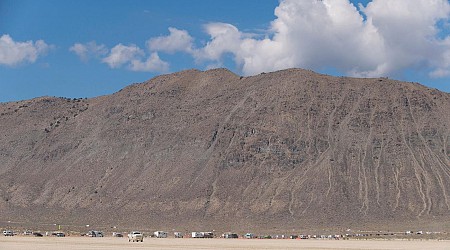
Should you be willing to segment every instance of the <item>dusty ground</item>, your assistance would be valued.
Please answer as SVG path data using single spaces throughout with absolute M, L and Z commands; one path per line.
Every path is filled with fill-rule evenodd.
M 101 238 L 75 237 L 58 238 L 50 237 L 37 238 L 31 237 L 19 237 L 0 237 L 0 249 L 17 250 L 29 249 L 38 250 L 45 250 L 62 249 L 69 250 L 106 249 L 111 250 L 118 249 L 163 249 L 167 250 L 180 249 L 373 249 L 393 249 L 397 250 L 404 249 L 412 250 L 417 249 L 450 249 L 450 241 L 426 241 L 378 240 L 342 240 L 338 241 L 334 240 L 272 240 L 220 239 L 145 239 L 143 243 L 129 243 L 126 238 L 113 238 L 109 237 Z

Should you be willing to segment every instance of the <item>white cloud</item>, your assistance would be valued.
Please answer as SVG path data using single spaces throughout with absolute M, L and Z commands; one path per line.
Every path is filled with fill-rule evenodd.
M 230 24 L 222 23 L 212 23 L 205 25 L 205 31 L 210 35 L 211 39 L 202 49 L 197 50 L 193 53 L 197 60 L 212 60 L 216 61 L 220 60 L 223 55 L 227 53 L 235 53 L 239 51 L 240 44 L 242 41 L 242 35 L 236 27 Z
M 129 63 L 134 60 L 137 60 L 145 55 L 144 51 L 135 45 L 133 44 L 127 46 L 120 44 L 119 44 L 114 47 L 111 50 L 110 54 L 106 57 L 102 59 L 103 62 L 107 64 L 112 68 L 118 68 L 125 64 Z
M 160 54 L 181 52 L 191 55 L 197 63 L 208 66 L 224 65 L 225 58 L 231 57 L 244 75 L 249 75 L 293 67 L 299 67 L 321 71 L 330 68 L 352 76 L 370 77 L 381 76 L 394 76 L 408 70 L 420 70 L 427 73 L 432 77 L 443 77 L 450 76 L 450 37 L 447 24 L 450 18 L 450 3 L 446 0 L 374 0 L 365 5 L 354 6 L 349 0 L 281 0 L 274 12 L 276 18 L 272 21 L 265 34 L 259 36 L 241 31 L 235 26 L 225 23 L 209 23 L 203 27 L 210 38 L 198 48 L 194 43 L 194 39 L 187 31 L 170 27 L 168 35 L 149 39 L 146 43 L 147 53 L 136 45 L 116 45 L 102 61 L 112 68 L 126 67 L 130 70 L 139 71 L 154 71 L 167 72 L 170 65 L 160 58 Z M 85 60 L 91 55 L 105 55 L 105 47 L 92 42 L 91 44 L 76 44 L 69 49 Z
M 439 59 L 444 52 L 450 50 L 450 44 L 444 44 L 438 37 L 439 30 L 437 23 L 441 20 L 449 19 L 450 9 L 449 1 L 443 0 L 399 0 L 395 1 L 379 0 L 374 0 L 361 10 L 367 15 L 369 21 L 375 27 L 383 42 L 383 50 L 384 56 L 383 61 L 386 65 L 386 73 L 395 72 L 410 67 L 414 67 L 422 64 L 432 66 L 433 62 Z
M 193 48 L 193 38 L 189 35 L 187 31 L 174 28 L 170 27 L 169 30 L 170 34 L 167 36 L 162 36 L 151 39 L 147 41 L 147 45 L 150 51 L 161 51 L 169 53 L 173 53 L 178 51 L 182 51 L 190 53 Z
M 446 50 L 442 49 L 439 57 L 436 58 L 432 63 L 433 67 L 434 65 L 434 70 L 429 73 L 429 76 L 433 78 L 441 78 L 450 76 L 450 49 Z M 446 39 L 442 41 L 440 47 L 449 48 L 450 48 L 450 37 L 447 37 Z
M 39 40 L 35 42 L 31 41 L 21 42 L 16 42 L 7 34 L 0 36 L 0 64 L 2 64 L 10 66 L 14 66 L 26 62 L 30 63 L 34 63 L 38 58 L 38 57 L 46 55 L 48 51 L 53 47 L 47 44 L 43 40 Z
M 131 61 L 130 68 L 133 71 L 157 72 L 167 72 L 169 69 L 169 65 L 168 63 L 161 60 L 158 55 L 157 52 L 153 52 L 147 59 L 147 60 L 143 62 L 139 60 L 136 59 Z
M 69 50 L 70 51 L 74 52 L 83 61 L 88 61 L 90 57 L 97 57 L 105 55 L 109 52 L 105 45 L 101 44 L 102 45 L 97 45 L 95 41 L 92 41 L 85 44 L 77 43 L 70 47 Z
M 149 57 L 144 61 L 143 60 L 147 54 L 142 49 L 137 46 L 133 44 L 126 46 L 127 45 L 118 44 L 112 48 L 108 56 L 102 59 L 102 62 L 106 63 L 112 68 L 119 68 L 123 66 L 132 71 L 157 72 L 165 72 L 169 71 L 169 63 L 161 60 L 157 52 L 151 53 Z
M 78 55 L 82 60 L 87 60 L 88 56 L 88 50 L 87 46 L 80 43 L 77 43 L 75 44 L 69 48 L 69 51 L 71 51 Z
M 290 67 L 300 67 L 318 69 L 325 67 L 332 67 L 354 76 L 378 76 L 394 74 L 408 67 L 415 67 L 419 65 L 426 65 L 450 47 L 442 47 L 438 41 L 436 23 L 441 19 L 449 17 L 450 9 L 448 2 L 444 0 L 375 0 L 369 3 L 366 8 L 360 7 L 364 17 L 354 5 L 347 0 L 300 1 L 292 0 L 283 0 L 275 11 L 276 19 L 271 23 L 272 39 L 258 40 L 251 39 L 242 40 L 240 50 L 236 51 L 235 56 L 241 64 L 244 74 L 250 74 Z
M 187 32 L 172 28 L 170 36 L 151 39 L 152 49 L 168 52 L 182 51 L 183 46 L 193 49 L 183 51 L 190 53 L 198 62 L 205 62 L 209 65 L 221 65 L 224 56 L 231 54 L 239 68 L 247 75 L 293 67 L 299 67 L 320 70 L 326 68 L 334 68 L 348 75 L 370 77 L 400 74 L 404 69 L 416 69 L 428 71 L 430 76 L 439 77 L 450 75 L 450 40 L 440 38 L 444 26 L 438 26 L 438 22 L 448 21 L 450 14 L 450 3 L 446 0 L 374 0 L 366 6 L 355 6 L 348 0 L 281 0 L 275 11 L 276 19 L 272 21 L 265 38 L 257 38 L 240 31 L 234 25 L 223 23 L 212 23 L 205 25 L 205 31 L 211 38 L 203 47 L 195 48 L 192 44 L 193 39 Z M 179 43 L 175 43 L 178 31 L 185 39 L 180 39 Z

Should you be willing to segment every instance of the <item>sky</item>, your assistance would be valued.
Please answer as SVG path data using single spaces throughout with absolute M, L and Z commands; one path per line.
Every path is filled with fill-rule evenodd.
M 201 70 L 222 67 L 227 68 L 239 75 L 252 75 L 290 68 L 303 68 L 329 75 L 359 77 L 388 77 L 400 80 L 415 82 L 450 93 L 450 4 L 448 0 L 267 0 L 166 0 L 162 1 L 126 0 L 0 0 L 0 102 L 18 101 L 43 96 L 53 96 L 75 98 L 97 96 L 111 94 L 133 83 L 143 82 L 159 75 L 195 68 Z

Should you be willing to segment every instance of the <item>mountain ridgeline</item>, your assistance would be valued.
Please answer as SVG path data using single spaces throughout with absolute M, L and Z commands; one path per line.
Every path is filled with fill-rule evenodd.
M 303 227 L 345 227 L 355 225 L 379 225 L 421 221 L 434 222 L 450 217 L 450 95 L 415 83 L 407 83 L 384 78 L 368 79 L 326 76 L 302 69 L 292 69 L 241 78 L 224 68 L 205 71 L 190 70 L 156 77 L 144 83 L 134 84 L 114 94 L 90 99 L 75 99 L 44 97 L 23 101 L 0 104 L 0 221 L 16 220 L 38 223 L 94 224 L 168 228 L 229 229 L 289 229 Z

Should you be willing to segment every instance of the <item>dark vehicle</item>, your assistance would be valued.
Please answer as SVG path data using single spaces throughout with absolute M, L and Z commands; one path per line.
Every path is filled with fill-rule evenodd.
M 43 234 L 42 234 L 38 232 L 34 232 L 33 235 L 36 237 L 43 237 Z
M 214 236 L 215 235 L 211 232 L 204 232 L 204 238 L 213 238 Z
M 65 237 L 65 234 L 63 232 L 59 232 L 54 235 L 57 237 Z

